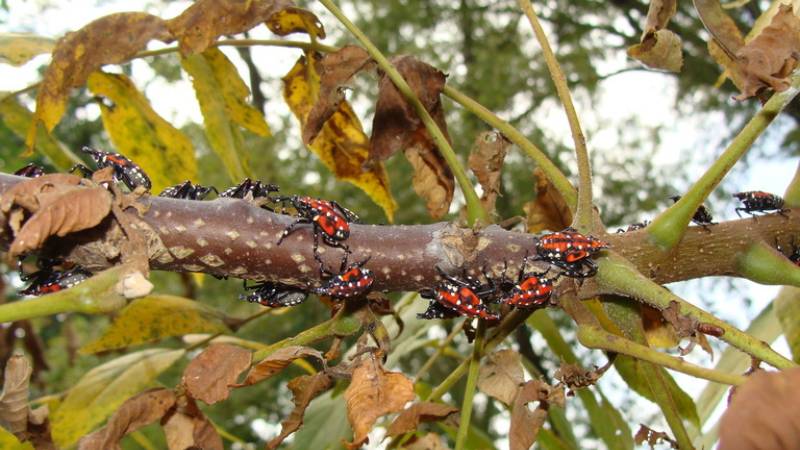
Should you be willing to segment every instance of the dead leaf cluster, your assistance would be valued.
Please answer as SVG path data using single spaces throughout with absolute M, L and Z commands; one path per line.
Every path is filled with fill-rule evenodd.
M 49 411 L 46 405 L 36 409 L 31 409 L 29 402 L 29 388 L 32 369 L 31 365 L 27 358 L 20 354 L 14 354 L 8 360 L 4 369 L 2 390 L 0 394 L 0 427 L 4 428 L 13 434 L 21 441 L 28 441 L 34 444 L 37 449 L 51 450 L 55 448 L 50 435 L 49 422 Z
M 676 441 L 670 438 L 667 433 L 654 430 L 640 423 L 640 427 L 634 437 L 634 441 L 636 445 L 640 445 L 647 443 L 652 450 L 657 444 L 662 443 L 668 444 L 672 448 L 679 448 Z

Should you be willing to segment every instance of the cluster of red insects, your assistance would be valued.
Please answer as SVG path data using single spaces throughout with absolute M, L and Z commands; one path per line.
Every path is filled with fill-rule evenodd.
M 240 295 L 241 299 L 271 307 L 295 306 L 301 303 L 312 293 L 340 300 L 367 295 L 374 282 L 373 273 L 365 266 L 369 259 L 348 264 L 350 252 L 346 244 L 350 234 L 350 224 L 358 222 L 358 216 L 335 202 L 303 196 L 277 196 L 277 185 L 246 179 L 239 184 L 220 192 L 212 186 L 207 187 L 187 181 L 165 189 L 158 196 L 189 200 L 204 200 L 213 190 L 220 198 L 259 199 L 262 208 L 285 214 L 291 209 L 297 220 L 287 227 L 277 242 L 279 246 L 287 236 L 306 226 L 310 226 L 314 237 L 313 250 L 320 267 L 321 285 L 316 288 L 304 288 L 267 281 L 244 287 L 249 293 Z M 526 253 L 516 280 L 506 277 L 506 267 L 499 278 L 493 278 L 483 270 L 484 281 L 464 273 L 458 278 L 437 267 L 441 280 L 435 288 L 422 290 L 420 296 L 430 300 L 427 310 L 417 316 L 426 319 L 448 318 L 463 316 L 493 321 L 500 317 L 490 307 L 495 304 L 527 309 L 548 306 L 555 281 L 562 276 L 580 279 L 593 276 L 598 270 L 591 257 L 608 245 L 595 237 L 583 235 L 570 227 L 562 231 L 546 234 L 534 239 L 536 254 L 530 259 Z M 22 291 L 22 295 L 42 295 L 71 287 L 89 278 L 91 273 L 77 266 L 56 270 L 64 262 L 42 259 L 37 262 L 39 270 L 31 275 L 25 275 L 20 261 L 20 275 L 23 281 L 31 281 L 30 285 Z M 140 167 L 125 156 L 84 147 L 83 151 L 91 157 L 99 168 L 112 167 L 115 180 L 123 183 L 131 190 L 141 187 L 148 191 L 151 186 L 150 179 Z M 744 204 L 735 211 L 752 214 L 770 212 L 785 214 L 783 198 L 759 190 L 734 194 Z M 320 239 L 326 245 L 343 249 L 344 254 L 337 272 L 327 270 L 319 256 L 318 249 Z M 711 213 L 702 205 L 692 219 L 704 228 L 713 223 Z M 14 173 L 19 176 L 38 177 L 45 173 L 40 167 L 30 164 Z M 529 269 L 529 260 L 542 261 L 548 265 L 545 271 L 537 272 Z M 790 260 L 800 266 L 800 248 L 792 242 Z M 81 164 L 72 168 L 88 175 L 92 171 Z M 647 223 L 630 225 L 624 232 L 646 227 Z

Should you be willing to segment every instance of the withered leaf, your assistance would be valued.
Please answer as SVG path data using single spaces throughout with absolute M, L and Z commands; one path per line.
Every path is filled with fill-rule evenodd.
M 537 233 L 544 230 L 561 230 L 572 224 L 572 213 L 563 198 L 548 180 L 543 171 L 537 167 L 534 171 L 534 175 L 536 179 L 536 189 L 537 195 L 535 200 L 526 204 L 523 208 L 526 213 L 528 233 Z
M 419 438 L 413 438 L 406 443 L 402 448 L 406 450 L 447 450 L 448 448 L 443 442 L 441 437 L 433 433 L 429 433 Z
M 478 135 L 472 148 L 468 162 L 470 168 L 476 176 L 483 190 L 481 201 L 485 211 L 494 211 L 496 199 L 500 192 L 501 180 L 501 171 L 506 154 L 511 143 L 507 138 L 497 131 L 487 131 Z
M 253 366 L 242 383 L 234 385 L 235 387 L 248 386 L 269 378 L 283 370 L 296 359 L 312 356 L 315 357 L 324 363 L 324 359 L 321 353 L 313 348 L 300 346 L 290 346 L 278 350 Z
M 330 375 L 324 372 L 320 372 L 314 375 L 306 375 L 295 378 L 288 383 L 289 388 L 293 394 L 293 399 L 295 406 L 291 413 L 282 423 L 281 433 L 267 444 L 267 449 L 276 449 L 289 435 L 297 430 L 302 426 L 304 413 L 311 401 L 319 395 L 329 389 L 333 385 L 333 381 Z
M 682 43 L 680 37 L 672 31 L 665 29 L 661 29 L 650 34 L 640 43 L 629 48 L 627 52 L 629 56 L 641 62 L 649 68 L 664 70 L 672 72 L 680 72 L 683 63 L 683 59 L 681 47 Z
M 201 53 L 213 43 L 219 36 L 235 34 L 249 30 L 261 23 L 268 22 L 271 16 L 279 11 L 294 6 L 292 0 L 253 0 L 249 1 L 233 0 L 198 0 L 176 17 L 166 22 L 167 26 L 172 33 L 179 41 L 180 51 L 184 56 L 193 53 Z
M 571 389 L 582 388 L 595 384 L 602 374 L 597 370 L 587 370 L 577 364 L 563 362 L 553 377 L 563 383 Z
M 788 89 L 789 85 L 788 76 L 797 65 L 797 56 L 800 51 L 800 19 L 793 12 L 791 5 L 782 5 L 770 24 L 762 30 L 760 34 L 736 52 L 736 67 L 741 73 L 741 78 L 743 85 L 739 87 L 742 93 L 734 98 L 741 100 L 754 96 L 761 89 L 767 87 L 779 92 Z
M 419 402 L 413 404 L 401 412 L 399 416 L 392 422 L 387 431 L 388 437 L 393 437 L 415 430 L 421 422 L 426 422 L 442 420 L 455 413 L 458 412 L 458 408 L 446 404 L 429 402 Z
M 186 388 L 189 395 L 208 404 L 212 404 L 227 398 L 231 387 L 237 381 L 239 374 L 250 366 L 252 354 L 249 350 L 230 344 L 215 344 L 210 346 L 188 364 L 182 378 L 182 383 Z
M 489 354 L 486 361 L 480 368 L 478 382 L 478 388 L 485 393 L 509 406 L 513 403 L 519 387 L 524 382 L 524 373 L 519 353 L 510 349 L 505 349 Z
M 14 354 L 7 361 L 4 372 L 3 390 L 0 394 L 0 426 L 17 435 L 25 431 L 27 426 L 29 406 L 28 401 L 30 376 L 33 368 L 27 358 L 19 354 Z
M 670 19 L 674 16 L 677 10 L 677 0 L 650 0 L 650 2 L 644 30 L 645 34 L 665 28 L 668 24 Z
M 126 401 L 110 418 L 106 426 L 82 438 L 79 443 L 79 450 L 92 450 L 121 449 L 119 441 L 127 434 L 161 419 L 175 404 L 176 397 L 172 390 L 157 388 L 142 393 Z
M 547 416 L 547 410 L 550 405 L 564 406 L 564 391 L 560 388 L 555 388 L 537 380 L 531 380 L 521 386 L 513 404 L 511 415 L 511 421 L 509 434 L 510 450 L 525 450 L 530 448 L 536 440 L 537 435 Z M 536 409 L 531 412 L 526 403 L 535 401 L 539 402 Z
M 335 52 L 327 54 L 318 62 L 317 66 L 320 82 L 319 97 L 308 115 L 303 132 L 303 141 L 309 145 L 319 133 L 325 123 L 339 108 L 340 104 L 344 99 L 343 87 L 357 73 L 368 68 L 372 60 L 368 53 L 363 48 L 352 45 L 348 45 Z
M 677 327 L 691 326 L 691 324 L 682 324 L 688 317 L 680 315 L 679 310 L 679 305 L 676 303 L 663 311 L 644 304 L 639 304 L 639 311 L 648 345 L 654 348 L 673 348 L 679 345 L 682 338 L 691 335 L 685 328 L 681 336 L 676 330 Z M 666 320 L 666 316 L 670 316 L 670 320 Z
M 661 442 L 669 444 L 671 448 L 678 448 L 677 443 L 669 437 L 667 433 L 654 430 L 640 423 L 640 427 L 634 437 L 634 441 L 636 445 L 641 445 L 646 442 L 652 449 L 657 444 Z
M 35 178 L 27 179 L 14 185 L 3 194 L 0 203 L 0 211 L 7 213 L 14 205 L 18 205 L 30 212 L 36 212 L 40 207 L 40 203 L 39 198 L 41 194 L 50 193 L 56 191 L 68 189 L 81 183 L 82 179 L 74 175 L 57 173 L 55 174 L 48 174 Z
M 348 419 L 354 431 L 353 442 L 346 445 L 350 448 L 357 448 L 368 441 L 367 435 L 378 418 L 386 414 L 401 411 L 407 402 L 412 401 L 415 397 L 412 381 L 402 373 L 386 371 L 373 354 L 363 358 L 355 368 L 353 372 L 351 382 L 344 394 L 347 408 Z
M 453 175 L 416 112 L 386 75 L 382 74 L 379 83 L 379 96 L 373 121 L 373 132 L 370 141 L 370 160 L 379 162 L 386 159 L 402 149 L 415 170 L 415 174 L 413 182 L 415 191 L 426 200 L 426 205 L 432 217 L 438 218 L 448 211 L 455 185 Z M 446 75 L 437 69 L 410 56 L 397 56 L 390 61 L 404 78 L 441 130 L 447 140 L 450 142 L 440 95 L 445 85 Z
M 710 51 L 713 47 L 717 49 L 711 52 L 717 61 L 720 62 L 714 54 L 715 51 L 721 54 L 727 54 L 729 58 L 733 58 L 735 54 L 744 44 L 744 39 L 738 27 L 733 19 L 727 14 L 718 0 L 694 0 L 693 4 L 704 25 L 713 38 L 709 43 Z
M 800 401 L 800 390 L 796 389 L 800 381 L 800 368 L 794 368 L 776 372 L 759 371 L 750 376 L 746 382 L 735 389 L 732 400 L 720 421 L 720 450 L 737 450 L 741 449 L 758 450 L 779 450 L 796 448 L 800 438 L 800 417 L 797 413 L 797 406 Z
M 290 6 L 279 10 L 271 15 L 266 22 L 267 27 L 274 33 L 281 36 L 299 32 L 306 33 L 320 39 L 324 39 L 326 36 L 323 25 L 313 13 L 304 9 Z
M 212 424 L 203 414 L 191 398 L 182 397 L 178 399 L 178 409 L 164 422 L 164 431 L 169 450 L 201 449 L 206 450 L 223 450 L 224 448 L 221 438 Z
M 67 95 L 71 88 L 83 86 L 91 73 L 106 64 L 117 64 L 127 61 L 138 52 L 145 49 L 148 42 L 154 38 L 168 43 L 172 38 L 162 18 L 145 13 L 128 12 L 108 15 L 92 22 L 75 32 L 69 33 L 59 40 L 53 53 L 51 62 L 46 71 L 37 96 L 35 120 L 31 124 L 26 141 L 27 148 L 32 148 L 36 135 L 39 122 L 43 123 L 47 130 L 51 131 L 59 121 L 65 109 Z
M 55 235 L 61 237 L 73 232 L 84 230 L 98 225 L 111 211 L 112 197 L 107 189 L 100 187 L 78 188 L 52 196 L 18 231 L 8 253 L 13 257 L 27 253 L 40 247 L 48 237 Z

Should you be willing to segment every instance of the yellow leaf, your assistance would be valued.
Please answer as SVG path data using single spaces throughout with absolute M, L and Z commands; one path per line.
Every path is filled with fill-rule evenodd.
M 185 350 L 150 349 L 128 354 L 112 360 L 89 371 L 69 390 L 63 402 L 51 415 L 51 432 L 54 441 L 59 448 L 70 448 L 78 439 L 91 431 L 100 424 L 129 398 L 154 384 L 155 379 L 185 354 Z
M 132 159 L 144 169 L 151 178 L 153 192 L 159 192 L 165 188 L 188 179 L 196 179 L 197 169 L 193 146 L 189 138 L 162 118 L 153 110 L 148 101 L 125 75 L 108 74 L 100 72 L 96 72 L 89 76 L 88 87 L 95 95 L 102 96 L 113 102 L 112 107 L 100 102 L 103 123 L 117 151 Z
M 299 32 L 306 33 L 317 39 L 324 39 L 326 36 L 323 26 L 317 17 L 310 11 L 295 7 L 287 7 L 271 15 L 266 23 L 269 29 L 280 36 L 284 36 L 289 34 Z
M 179 336 L 191 333 L 223 333 L 229 330 L 223 322 L 223 313 L 204 304 L 185 298 L 167 295 L 151 295 L 133 301 L 120 312 L 111 325 L 99 338 L 83 346 L 79 351 L 84 354 L 88 354 L 117 349 L 159 340 L 166 337 Z
M 0 449 L 9 450 L 34 450 L 33 445 L 29 442 L 21 443 L 13 434 L 6 430 L 2 427 L 0 427 Z
M 376 162 L 365 168 L 369 155 L 369 139 L 364 133 L 360 122 L 348 102 L 343 100 L 336 111 L 325 123 L 320 132 L 311 143 L 309 147 L 334 174 L 337 178 L 354 184 L 367 194 L 376 204 L 383 208 L 388 220 L 392 221 L 397 205 L 390 192 L 388 176 L 384 164 Z M 305 127 L 309 113 L 319 97 L 320 78 L 316 68 L 317 54 L 302 57 L 284 78 L 284 97 L 291 110 L 301 123 L 301 127 Z
M 32 34 L 18 33 L 0 33 L 0 62 L 5 62 L 17 66 L 21 66 L 37 55 L 51 52 L 56 42 L 52 39 Z
M 239 127 L 233 123 L 228 111 L 228 105 L 223 92 L 223 85 L 229 81 L 217 79 L 217 74 L 205 54 L 194 54 L 181 59 L 182 66 L 192 78 L 192 82 L 204 120 L 206 136 L 212 149 L 220 158 L 225 166 L 232 181 L 237 182 L 252 175 L 247 164 L 243 144 L 243 139 Z
M 72 165 L 84 162 L 60 142 L 47 133 L 45 129 L 40 125 L 37 130 L 38 134 L 35 144 L 35 149 L 40 153 L 49 159 L 53 166 L 60 170 L 65 171 L 69 169 Z M 18 102 L 14 96 L 9 96 L 0 101 L 0 119 L 11 131 L 24 140 L 33 120 L 33 113 Z

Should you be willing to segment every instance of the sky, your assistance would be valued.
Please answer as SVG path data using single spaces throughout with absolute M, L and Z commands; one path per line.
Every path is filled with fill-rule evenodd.
M 588 126 L 602 124 L 597 133 L 587 137 L 591 152 L 615 152 L 621 145 L 614 130 L 622 127 L 633 114 L 645 126 L 665 126 L 661 146 L 653 151 L 646 149 L 644 157 L 651 158 L 658 164 L 675 165 L 690 179 L 696 179 L 706 168 L 695 163 L 694 156 L 722 151 L 725 144 L 710 131 L 724 128 L 726 124 L 723 115 L 710 113 L 702 116 L 682 117 L 675 112 L 674 97 L 676 87 L 674 77 L 654 72 L 636 71 L 620 74 L 603 81 L 599 96 L 594 102 L 578 99 L 578 113 Z M 112 13 L 132 10 L 149 12 L 164 18 L 174 17 L 192 2 L 182 1 L 170 2 L 163 8 L 141 0 L 79 0 L 59 2 L 42 10 L 39 5 L 51 2 L 10 0 L 10 13 L 0 12 L 0 32 L 26 32 L 56 38 L 67 31 L 79 28 L 95 18 Z M 776 295 L 778 288 L 736 280 L 736 299 L 725 298 L 731 291 L 717 287 L 710 288 L 700 280 L 670 286 L 675 292 L 694 304 L 702 304 L 710 295 L 733 306 L 720 312 L 724 318 L 740 328 L 745 328 L 749 320 Z M 157 112 L 177 126 L 189 121 L 203 122 L 189 80 L 176 84 L 150 80 L 154 72 L 146 63 L 139 61 L 132 65 L 134 80 L 152 101 Z M 779 193 L 783 191 L 797 169 L 797 160 L 760 159 L 751 161 L 750 167 L 735 167 L 728 178 L 741 190 L 762 190 Z M 270 61 L 259 66 L 265 79 L 270 81 L 266 87 L 267 95 L 280 96 L 280 79 L 297 60 L 297 50 L 276 48 L 255 48 L 253 53 L 257 61 Z M 37 68 L 49 58 L 41 56 L 21 68 L 0 64 L 0 92 L 18 90 L 38 80 Z M 571 141 L 568 125 L 558 105 L 554 103 L 539 110 L 541 125 L 569 145 Z M 691 377 L 675 374 L 676 379 L 692 396 L 706 384 Z M 268 121 L 290 114 L 283 101 L 271 101 L 268 105 Z M 731 201 L 730 205 L 720 205 L 715 211 L 717 220 L 735 219 Z M 316 3 L 311 9 L 320 16 L 329 29 L 337 25 Z M 705 366 L 713 365 L 711 359 L 697 350 L 688 358 Z M 769 150 L 768 154 L 776 154 L 780 143 L 762 139 L 758 144 Z M 612 371 L 604 380 L 612 389 L 620 389 L 621 382 Z M 275 38 L 261 26 L 251 37 Z M 273 434 L 271 429 L 261 422 L 253 425 L 267 436 Z M 223 49 L 239 67 L 243 67 L 234 51 Z M 782 339 L 776 348 L 784 354 L 789 352 Z M 791 126 L 786 122 L 779 121 L 773 126 L 782 127 Z M 746 307 L 743 299 L 751 299 L 751 305 Z M 614 61 L 609 63 L 609 72 L 614 70 Z M 641 412 L 645 418 L 651 409 Z M 98 110 L 89 113 L 100 115 Z M 281 124 L 269 123 L 275 127 Z

